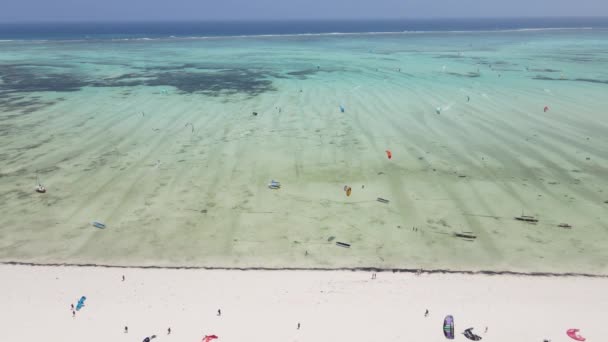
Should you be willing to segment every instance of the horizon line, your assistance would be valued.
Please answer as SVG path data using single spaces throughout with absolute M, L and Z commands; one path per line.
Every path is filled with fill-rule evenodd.
M 243 23 L 292 22 L 350 22 L 373 21 L 434 21 L 499 20 L 536 19 L 604 19 L 608 20 L 608 15 L 594 16 L 525 16 L 494 16 L 450 17 L 428 17 L 424 16 L 420 17 L 372 17 L 366 18 L 362 17 L 352 18 L 277 18 L 255 19 L 236 18 L 216 19 L 110 19 L 46 19 L 24 20 L 0 20 L 0 25 L 5 24 L 41 24 L 94 23 L 102 24 L 107 23 L 239 23 Z

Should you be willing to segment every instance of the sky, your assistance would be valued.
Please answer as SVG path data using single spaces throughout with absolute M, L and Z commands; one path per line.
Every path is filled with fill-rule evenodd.
M 0 22 L 41 21 L 145 21 L 220 20 L 321 19 L 371 19 L 394 18 L 461 18 L 484 17 L 530 17 L 553 16 L 608 16 L 608 0 L 2 0 L 0 15 Z

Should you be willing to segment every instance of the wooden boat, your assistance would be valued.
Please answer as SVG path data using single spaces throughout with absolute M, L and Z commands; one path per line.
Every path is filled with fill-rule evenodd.
M 103 229 L 106 228 L 106 225 L 102 223 L 98 222 L 93 222 L 92 225 L 97 228 Z
M 268 185 L 269 188 L 272 189 L 280 189 L 281 187 L 281 186 L 280 182 L 273 180 L 271 180 L 271 181 Z
M 350 248 L 351 245 L 346 243 L 340 242 L 336 242 L 336 245 L 342 247 L 346 248 Z
M 475 239 L 478 237 L 468 232 L 464 232 L 462 233 L 453 233 L 454 236 L 469 239 Z
M 389 203 L 389 200 L 388 200 L 378 197 L 377 200 L 378 201 L 382 203 Z
M 521 215 L 523 216 L 521 216 L 515 217 L 516 220 L 533 223 L 537 223 L 538 221 L 539 220 L 532 216 Z
M 563 228 L 571 229 L 572 227 L 571 225 L 564 223 L 562 223 L 557 226 Z

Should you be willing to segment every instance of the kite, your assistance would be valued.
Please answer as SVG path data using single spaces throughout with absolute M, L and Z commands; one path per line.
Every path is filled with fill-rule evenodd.
M 474 341 L 478 341 L 482 339 L 481 337 L 477 335 L 472 332 L 473 328 L 467 328 L 463 333 L 465 336 L 467 338 Z
M 568 329 L 566 333 L 571 338 L 578 341 L 585 341 L 586 339 L 578 334 L 579 329 Z
M 84 303 L 86 299 L 85 295 L 84 297 L 83 295 L 79 300 L 76 307 L 76 311 L 78 311 L 83 307 L 84 307 L 85 304 Z
M 218 339 L 218 336 L 214 335 L 206 335 L 202 340 L 202 342 L 209 342 L 214 339 Z
M 443 325 L 443 330 L 444 334 L 447 339 L 454 339 L 454 323 L 453 316 L 449 315 L 445 317 Z

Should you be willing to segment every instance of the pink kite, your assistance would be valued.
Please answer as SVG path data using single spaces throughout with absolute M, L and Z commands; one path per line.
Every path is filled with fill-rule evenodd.
M 202 340 L 202 342 L 209 342 L 214 339 L 218 339 L 218 336 L 214 335 L 206 335 Z
M 566 333 L 571 338 L 578 341 L 585 341 L 586 339 L 578 334 L 579 329 L 568 329 Z

